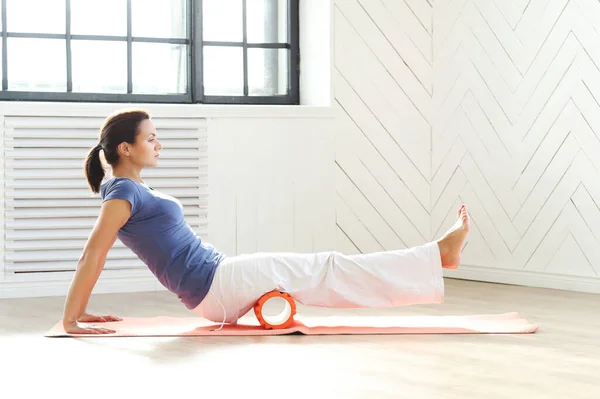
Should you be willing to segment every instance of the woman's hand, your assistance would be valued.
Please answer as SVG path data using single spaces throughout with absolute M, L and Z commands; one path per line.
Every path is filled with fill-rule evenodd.
M 64 322 L 63 326 L 66 333 L 73 334 L 108 334 L 115 333 L 116 331 L 108 328 L 87 324 L 93 322 L 102 322 L 121 321 L 122 319 L 118 317 L 110 315 L 98 316 L 92 315 L 84 312 L 78 319 L 77 321 Z
M 109 334 L 114 333 L 117 331 L 109 329 L 86 324 L 78 322 L 71 322 L 63 324 L 65 332 L 69 334 Z
M 98 316 L 92 315 L 87 313 L 83 313 L 83 314 L 79 316 L 77 321 L 86 323 L 93 322 L 105 322 L 118 321 L 122 321 L 122 319 L 118 317 L 110 315 Z

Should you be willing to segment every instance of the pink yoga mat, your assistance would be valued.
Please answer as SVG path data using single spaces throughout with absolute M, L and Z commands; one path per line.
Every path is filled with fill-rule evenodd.
M 242 318 L 237 325 L 225 325 L 218 331 L 211 331 L 220 328 L 220 323 L 214 323 L 200 317 L 160 317 L 146 318 L 124 317 L 122 321 L 105 323 L 91 323 L 99 326 L 103 325 L 117 332 L 113 334 L 72 335 L 75 337 L 145 337 L 168 336 L 233 336 L 278 335 L 297 333 L 309 335 L 378 334 L 480 334 L 484 333 L 505 334 L 523 334 L 536 332 L 539 326 L 521 318 L 518 313 L 505 313 L 507 314 L 452 316 L 349 316 L 313 317 L 297 315 L 291 328 L 276 330 L 268 330 L 259 325 L 258 320 L 251 318 Z M 49 337 L 67 337 L 72 336 L 65 333 L 60 321 L 44 336 Z

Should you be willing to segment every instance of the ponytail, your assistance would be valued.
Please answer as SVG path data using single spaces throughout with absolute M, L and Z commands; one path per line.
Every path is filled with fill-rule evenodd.
M 91 149 L 88 154 L 85 163 L 85 172 L 88 183 L 93 193 L 99 193 L 101 183 L 105 176 L 105 172 L 101 162 L 100 155 L 100 151 L 103 147 L 99 144 Z

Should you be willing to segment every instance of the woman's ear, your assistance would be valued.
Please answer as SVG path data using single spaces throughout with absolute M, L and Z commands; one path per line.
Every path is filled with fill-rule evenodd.
M 124 157 L 129 157 L 131 153 L 129 143 L 125 142 L 123 142 L 119 144 L 117 148 L 119 155 L 126 156 Z

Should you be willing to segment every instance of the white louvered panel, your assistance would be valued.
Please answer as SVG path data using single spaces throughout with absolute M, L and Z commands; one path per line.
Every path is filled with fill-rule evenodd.
M 98 209 L 90 207 L 75 208 L 71 207 L 66 207 L 62 208 L 40 208 L 28 211 L 28 218 L 49 218 L 64 217 L 68 218 L 79 217 L 97 217 L 98 213 Z M 198 207 L 184 206 L 184 215 L 187 217 L 197 217 L 197 211 Z M 11 210 L 6 213 L 6 215 L 9 219 L 17 217 L 19 211 Z
M 30 250 L 17 252 L 7 253 L 5 257 L 6 261 L 11 262 L 21 262 L 25 263 L 36 262 L 51 262 L 72 261 L 72 251 L 67 249 L 65 250 L 56 250 L 52 249 L 50 250 L 36 251 Z M 119 248 L 111 248 L 110 259 L 135 259 L 136 257 L 129 249 L 125 247 Z
M 91 204 L 95 204 L 97 200 L 94 198 L 89 197 L 82 199 L 66 199 L 58 203 L 50 199 L 19 199 L 18 202 L 18 206 L 22 208 L 45 208 L 58 209 L 62 207 L 72 208 L 89 206 Z M 191 196 L 190 199 L 186 198 L 179 198 L 180 201 L 184 206 L 189 205 L 197 206 L 198 200 Z M 10 199 L 6 200 L 6 204 L 14 207 L 17 203 L 17 200 Z
M 46 199 L 69 198 L 86 198 L 90 196 L 90 192 L 87 186 L 75 189 L 73 188 L 57 186 L 57 189 L 48 189 L 43 188 L 31 189 L 14 189 L 6 188 L 5 195 L 7 199 L 25 198 L 34 199 Z M 198 189 L 203 187 L 195 186 L 197 187 L 164 187 L 149 183 L 153 182 L 149 177 L 144 180 L 154 188 L 159 190 L 168 189 L 168 194 L 179 198 L 182 197 L 197 197 L 199 192 Z M 58 188 L 60 187 L 60 192 Z
M 43 159 L 7 159 L 6 163 L 9 170 L 13 168 L 17 170 L 38 169 L 46 168 L 49 164 Z M 163 159 L 161 158 L 161 169 L 168 168 L 198 168 L 197 159 L 179 159 L 181 158 Z M 60 172 L 66 169 L 71 170 L 78 170 L 82 165 L 82 160 L 78 159 L 57 159 L 53 161 L 53 168 Z
M 5 233 L 5 239 L 8 241 L 12 240 L 21 242 L 34 241 L 39 242 L 43 240 L 53 240 L 59 237 L 62 239 L 87 239 L 91 231 L 91 228 L 79 229 L 71 228 L 67 229 L 61 228 L 63 229 L 54 228 L 56 229 L 14 230 Z M 206 236 L 207 232 L 206 225 L 206 219 L 204 218 L 198 220 L 198 229 L 195 229 L 200 236 Z M 194 227 L 193 221 L 189 221 L 189 218 L 185 218 L 190 222 L 190 226 Z M 9 246 L 9 243 L 4 244 Z
M 36 240 L 35 247 L 30 241 L 22 240 L 15 240 L 11 241 L 6 244 L 6 249 L 11 250 L 25 250 L 29 249 L 42 250 L 57 250 L 72 249 L 81 250 L 86 243 L 87 238 L 74 238 L 62 237 L 62 239 L 54 239 Z M 125 247 L 119 240 L 114 244 L 113 248 L 123 248 Z
M 49 160 L 58 159 L 81 159 L 81 149 L 88 148 L 83 145 L 79 148 L 61 148 L 60 152 L 52 151 L 53 148 L 36 148 L 32 146 L 36 144 L 31 142 L 31 145 L 25 148 L 10 150 L 6 150 L 5 155 L 7 161 L 10 162 L 11 160 L 18 159 L 24 160 L 29 159 L 45 159 Z M 171 148 L 172 151 L 176 149 L 179 159 L 185 159 L 196 160 L 201 152 L 197 149 L 181 148 Z M 64 141 L 68 141 L 69 139 L 65 137 Z M 26 145 L 30 143 L 22 143 Z M 10 145 L 10 140 L 7 141 Z
M 6 217 L 5 224 L 5 228 L 16 231 L 17 230 L 48 230 L 53 231 L 54 228 L 60 227 L 69 229 L 73 228 L 76 229 L 80 228 L 93 227 L 96 218 L 80 218 L 67 216 L 44 219 L 27 216 L 22 216 L 19 213 L 18 219 L 12 220 Z M 193 216 L 188 216 L 186 219 L 189 224 L 193 226 L 199 224 L 200 218 L 195 215 Z
M 28 179 L 41 179 L 45 178 L 64 179 L 70 178 L 81 179 L 81 171 L 72 167 L 59 170 L 58 169 L 48 170 L 38 170 L 43 165 L 38 165 L 38 167 L 33 167 L 30 169 L 21 169 L 9 171 L 5 175 L 5 177 L 25 180 Z M 207 177 L 207 172 L 205 168 L 199 172 L 197 167 L 181 168 L 176 168 L 179 170 L 171 170 L 175 168 L 166 168 L 164 164 L 161 161 L 161 168 L 154 173 L 156 177 L 163 177 L 167 178 L 173 175 L 180 177 L 198 177 L 205 180 Z
M 71 189 L 79 189 L 81 186 L 81 177 L 77 179 L 61 179 L 55 178 L 47 179 L 23 179 L 7 181 L 4 188 L 11 189 L 41 189 L 52 188 L 58 186 Z M 177 178 L 179 177 L 167 178 L 154 178 L 154 184 L 159 185 L 162 187 L 181 187 L 192 182 L 196 186 L 202 186 L 203 184 L 197 177 Z
M 19 117 L 6 117 L 2 147 L 5 168 L 3 185 L 5 210 L 3 223 L 5 272 L 61 272 L 74 270 L 83 249 L 97 219 L 102 200 L 97 195 L 93 196 L 87 185 L 83 169 L 83 163 L 88 152 L 98 141 L 99 129 L 103 122 L 103 118 Z M 178 198 L 183 203 L 186 220 L 197 234 L 205 239 L 207 232 L 208 161 L 205 121 L 198 119 L 157 119 L 153 120 L 163 147 L 158 168 L 148 169 L 143 172 L 144 181 L 155 189 Z M 117 240 L 109 253 L 105 269 L 132 269 L 145 267 L 130 250 Z
M 13 270 L 14 273 L 40 273 L 57 272 L 74 271 L 74 264 L 71 256 L 69 260 L 63 261 L 50 260 L 46 259 L 40 262 L 34 262 L 32 261 L 21 264 L 18 270 Z M 105 263 L 104 270 L 121 270 L 144 269 L 145 265 L 135 257 L 130 259 L 117 259 L 113 256 L 110 256 Z M 7 260 L 6 265 L 8 266 L 12 264 Z M 11 268 L 8 268 L 7 272 L 11 272 Z

